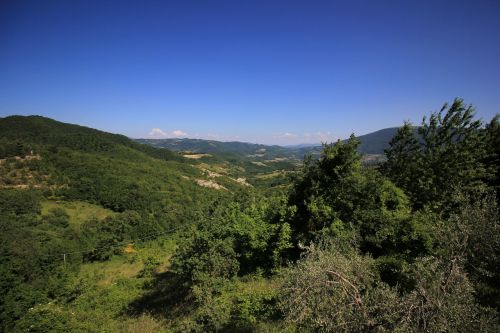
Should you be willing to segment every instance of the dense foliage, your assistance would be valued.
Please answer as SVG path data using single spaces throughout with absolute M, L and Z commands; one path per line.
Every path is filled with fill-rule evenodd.
M 497 165 L 493 164 L 492 155 L 497 153 L 491 150 L 496 148 L 490 145 L 498 140 L 498 131 L 493 128 L 498 125 L 498 120 L 494 120 L 491 125 L 485 128 L 480 120 L 474 119 L 474 110 L 472 106 L 468 106 L 460 99 L 456 99 L 449 107 L 446 103 L 439 112 L 431 114 L 428 120 L 424 118 L 422 124 L 418 129 L 419 136 L 415 135 L 409 124 L 405 124 L 397 133 L 390 144 L 390 148 L 386 152 L 388 159 L 384 166 L 385 172 L 396 184 L 410 194 L 414 207 L 418 209 L 427 206 L 437 210 L 451 204 L 450 199 L 457 190 L 469 192 L 478 188 L 495 178 Z
M 212 197 L 224 195 L 198 186 L 186 178 L 202 177 L 201 172 L 183 161 L 181 157 L 171 152 L 137 144 L 125 137 L 106 133 L 78 126 L 65 124 L 41 117 L 8 117 L 0 119 L 1 151 L 6 158 L 0 160 L 0 214 L 1 242 L 0 313 L 3 331 L 11 331 L 16 321 L 31 307 L 65 295 L 70 277 L 77 273 L 82 263 L 107 260 L 114 255 L 121 254 L 128 243 L 153 236 L 189 222 L 194 212 Z M 68 203 L 78 203 L 83 201 L 89 203 L 89 215 L 77 222 L 63 207 Z M 110 209 L 105 217 L 95 213 L 105 208 Z M 42 208 L 56 205 L 51 210 Z
M 348 140 L 324 145 L 318 158 L 308 156 L 284 187 L 263 183 L 258 187 L 245 186 L 219 174 L 217 179 L 226 189 L 200 187 L 195 180 L 209 179 L 204 170 L 217 164 L 186 160 L 168 150 L 142 146 L 123 137 L 36 117 L 11 117 L 0 120 L 0 153 L 4 155 L 0 165 L 0 331 L 38 332 L 143 331 L 194 332 L 497 332 L 500 328 L 498 313 L 500 306 L 500 234 L 498 204 L 498 151 L 500 136 L 498 116 L 487 124 L 475 118 L 474 109 L 458 98 L 414 127 L 407 123 L 397 131 L 386 150 L 386 163 L 366 166 L 359 151 L 360 142 L 354 135 Z

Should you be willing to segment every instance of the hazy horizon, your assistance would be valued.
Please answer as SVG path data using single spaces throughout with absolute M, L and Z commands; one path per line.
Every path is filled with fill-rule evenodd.
M 500 77 L 500 20 L 500 3 L 493 1 L 470 2 L 440 1 L 429 3 L 403 3 L 395 1 L 324 2 L 260 1 L 249 3 L 223 1 L 205 2 L 105 1 L 2 1 L 0 8 L 0 116 L 37 114 L 135 138 L 185 137 L 282 145 L 308 144 L 348 137 L 352 132 L 361 135 L 385 128 L 399 126 L 406 120 L 419 124 L 422 116 L 459 97 L 476 107 L 478 116 L 488 121 L 498 112 Z

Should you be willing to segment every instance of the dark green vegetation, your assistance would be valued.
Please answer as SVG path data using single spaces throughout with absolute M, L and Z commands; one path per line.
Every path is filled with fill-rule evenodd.
M 225 142 L 197 139 L 138 139 L 134 141 L 160 148 L 167 148 L 189 158 L 193 164 L 216 173 L 226 175 L 234 179 L 243 178 L 253 186 L 264 188 L 287 185 L 288 180 L 287 174 L 298 168 L 306 151 L 302 149 L 294 149 L 278 146 L 272 146 L 239 142 Z
M 374 165 L 363 164 L 359 140 L 353 136 L 347 141 L 323 146 L 319 158 L 306 157 L 299 170 L 282 179 L 282 187 L 264 183 L 251 187 L 235 180 L 234 170 L 241 168 L 241 158 L 232 163 L 225 157 L 187 159 L 169 150 L 140 145 L 126 138 L 38 117 L 12 117 L 0 119 L 0 140 L 5 158 L 0 165 L 0 231 L 1 243 L 0 302 L 1 330 L 7 332 L 163 332 L 498 332 L 500 235 L 498 214 L 499 118 L 485 124 L 475 119 L 473 109 L 458 99 L 423 121 L 418 129 L 407 124 L 397 130 L 385 152 L 386 162 Z M 199 186 L 217 183 L 225 188 Z
M 310 155 L 318 159 L 323 149 L 322 145 L 310 145 L 288 146 L 267 145 L 238 142 L 223 142 L 211 140 L 195 139 L 137 139 L 134 141 L 158 148 L 167 148 L 191 159 L 192 163 L 197 165 L 201 168 L 226 175 L 234 179 L 243 178 L 251 184 L 260 188 L 264 188 L 287 185 L 289 182 L 288 175 L 300 166 L 305 155 Z M 384 160 L 384 149 L 389 148 L 389 142 L 396 132 L 398 128 L 388 128 L 357 137 L 361 142 L 358 148 L 365 164 L 375 164 Z
M 301 159 L 301 155 L 293 155 L 297 151 L 296 149 L 273 145 L 255 144 L 235 141 L 233 142 L 224 142 L 212 140 L 196 139 L 173 139 L 136 139 L 135 141 L 148 144 L 155 147 L 164 148 L 174 151 L 197 153 L 201 153 L 216 154 L 225 156 L 244 157 L 251 157 L 271 159 L 278 157 L 287 157 Z

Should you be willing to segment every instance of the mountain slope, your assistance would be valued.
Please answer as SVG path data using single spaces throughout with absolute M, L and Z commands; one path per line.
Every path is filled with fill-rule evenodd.
M 0 119 L 0 158 L 12 158 L 3 161 L 0 165 L 0 188 L 38 188 L 49 192 L 53 195 L 71 200 L 82 200 L 98 204 L 115 211 L 134 210 L 160 214 L 170 211 L 167 215 L 172 216 L 171 211 L 184 211 L 192 205 L 196 205 L 217 192 L 214 180 L 179 154 L 166 149 L 160 149 L 135 142 L 122 135 L 112 134 L 81 126 L 63 123 L 47 118 L 36 116 L 13 116 Z M 243 187 L 239 182 L 220 177 L 224 187 L 230 191 Z
M 256 144 L 236 141 L 226 142 L 212 140 L 196 139 L 181 139 L 173 138 L 171 139 L 136 139 L 135 141 L 160 148 L 166 148 L 175 151 L 194 153 L 217 154 L 223 156 L 231 156 L 243 158 L 245 157 L 269 159 L 279 157 L 294 157 L 290 155 L 294 150 L 286 147 L 275 145 Z
M 109 279 L 117 278 L 110 286 L 123 285 L 119 295 L 130 298 L 121 303 L 123 307 L 142 291 L 142 281 L 134 278 L 151 260 L 152 254 L 166 261 L 168 253 L 157 242 L 149 242 L 150 253 L 140 249 L 147 241 L 197 223 L 204 208 L 215 199 L 227 197 L 233 191 L 243 188 L 242 184 L 227 180 L 224 184 L 225 190 L 202 186 L 214 181 L 183 157 L 169 150 L 142 145 L 122 136 L 35 116 L 26 117 L 14 116 L 0 119 L 0 332 L 29 331 L 72 331 L 91 332 L 101 330 L 103 325 L 91 326 L 118 301 L 116 296 L 102 300 L 103 307 L 94 311 L 96 302 L 101 294 L 108 294 L 107 286 L 93 284 L 113 264 L 109 259 L 127 253 L 126 263 L 119 268 L 131 267 L 132 273 L 122 276 L 115 270 L 109 273 Z M 71 318 L 76 318 L 79 308 L 83 316 L 74 321 L 76 326 L 70 326 L 70 322 L 63 319 L 61 325 L 57 324 L 63 310 L 69 309 L 68 303 L 77 299 L 71 313 Z M 35 320 L 24 327 L 19 323 L 20 317 L 28 318 L 36 312 L 35 308 L 41 308 L 43 320 Z M 60 298 L 60 303 L 53 300 L 67 290 L 75 290 L 74 296 Z M 72 279 L 85 282 L 85 289 L 73 288 Z M 99 267 L 89 276 L 81 273 L 93 266 Z M 56 313 L 50 312 L 56 303 L 65 305 L 57 306 Z M 55 320 L 57 325 L 49 329 L 43 325 L 52 325 Z M 90 307 L 82 309 L 82 300 Z
M 48 118 L 40 116 L 8 116 L 10 117 L 0 118 L 0 139 L 4 140 L 17 141 L 26 144 L 64 147 L 80 151 L 93 152 L 99 152 L 110 151 L 120 146 L 134 149 L 142 152 L 152 157 L 168 160 L 174 160 L 181 161 L 182 159 L 179 155 L 167 150 L 152 149 L 148 146 L 139 144 L 122 135 L 109 133 L 78 125 L 64 123 Z
M 203 168 L 208 169 L 212 172 L 225 173 L 234 178 L 245 177 L 253 186 L 274 186 L 286 183 L 287 173 L 292 172 L 298 168 L 306 154 L 310 154 L 314 157 L 318 157 L 323 149 L 321 145 L 309 145 L 285 146 L 257 144 L 242 142 L 226 142 L 198 139 L 183 139 L 174 138 L 170 139 L 135 139 L 136 142 L 146 144 L 156 148 L 164 148 L 178 152 L 184 156 L 193 159 L 193 164 L 203 165 Z M 368 164 L 378 163 L 383 159 L 384 149 L 388 148 L 390 140 L 399 128 L 388 128 L 357 137 L 361 142 L 359 151 L 364 154 L 363 161 Z
M 389 147 L 389 143 L 392 138 L 396 133 L 399 127 L 393 127 L 379 130 L 374 132 L 359 136 L 358 138 L 361 142 L 359 149 L 360 153 L 371 154 L 384 154 L 384 149 L 387 149 Z
M 265 187 L 283 185 L 286 181 L 286 174 L 291 171 L 295 170 L 301 162 L 303 155 L 299 150 L 295 150 L 280 146 L 256 144 L 241 142 L 223 142 L 210 140 L 194 139 L 135 139 L 136 142 L 147 144 L 155 147 L 168 149 L 179 152 L 185 157 L 190 158 L 193 164 L 211 171 L 212 173 L 225 174 L 234 179 L 244 179 L 254 186 Z
M 135 141 L 160 148 L 166 148 L 174 151 L 207 154 L 215 154 L 221 156 L 231 156 L 243 158 L 251 158 L 255 160 L 259 160 L 277 158 L 285 158 L 298 160 L 302 160 L 303 156 L 308 153 L 315 154 L 322 150 L 320 144 L 307 145 L 285 146 L 256 144 L 243 142 L 222 142 L 218 140 L 188 139 L 136 139 Z M 380 130 L 357 137 L 361 142 L 359 149 L 360 153 L 371 154 L 383 154 L 385 149 L 389 147 L 389 142 L 397 131 L 398 127 L 393 127 Z

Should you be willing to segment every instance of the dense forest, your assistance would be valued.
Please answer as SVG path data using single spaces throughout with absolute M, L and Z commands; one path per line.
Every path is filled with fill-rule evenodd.
M 306 155 L 296 170 L 286 172 L 279 183 L 263 182 L 251 185 L 239 180 L 230 172 L 213 177 L 213 164 L 187 159 L 178 153 L 132 141 L 125 137 L 36 116 L 0 118 L 0 332 L 499 332 L 500 282 L 499 170 L 500 124 L 498 116 L 486 123 L 476 118 L 474 108 L 457 98 L 417 124 L 406 123 L 396 131 L 385 151 L 384 161 L 376 164 L 364 163 L 359 141 L 353 134 L 349 140 L 323 145 L 320 156 Z M 243 175 L 245 163 L 233 162 Z M 213 163 L 220 163 L 224 156 L 214 156 Z

